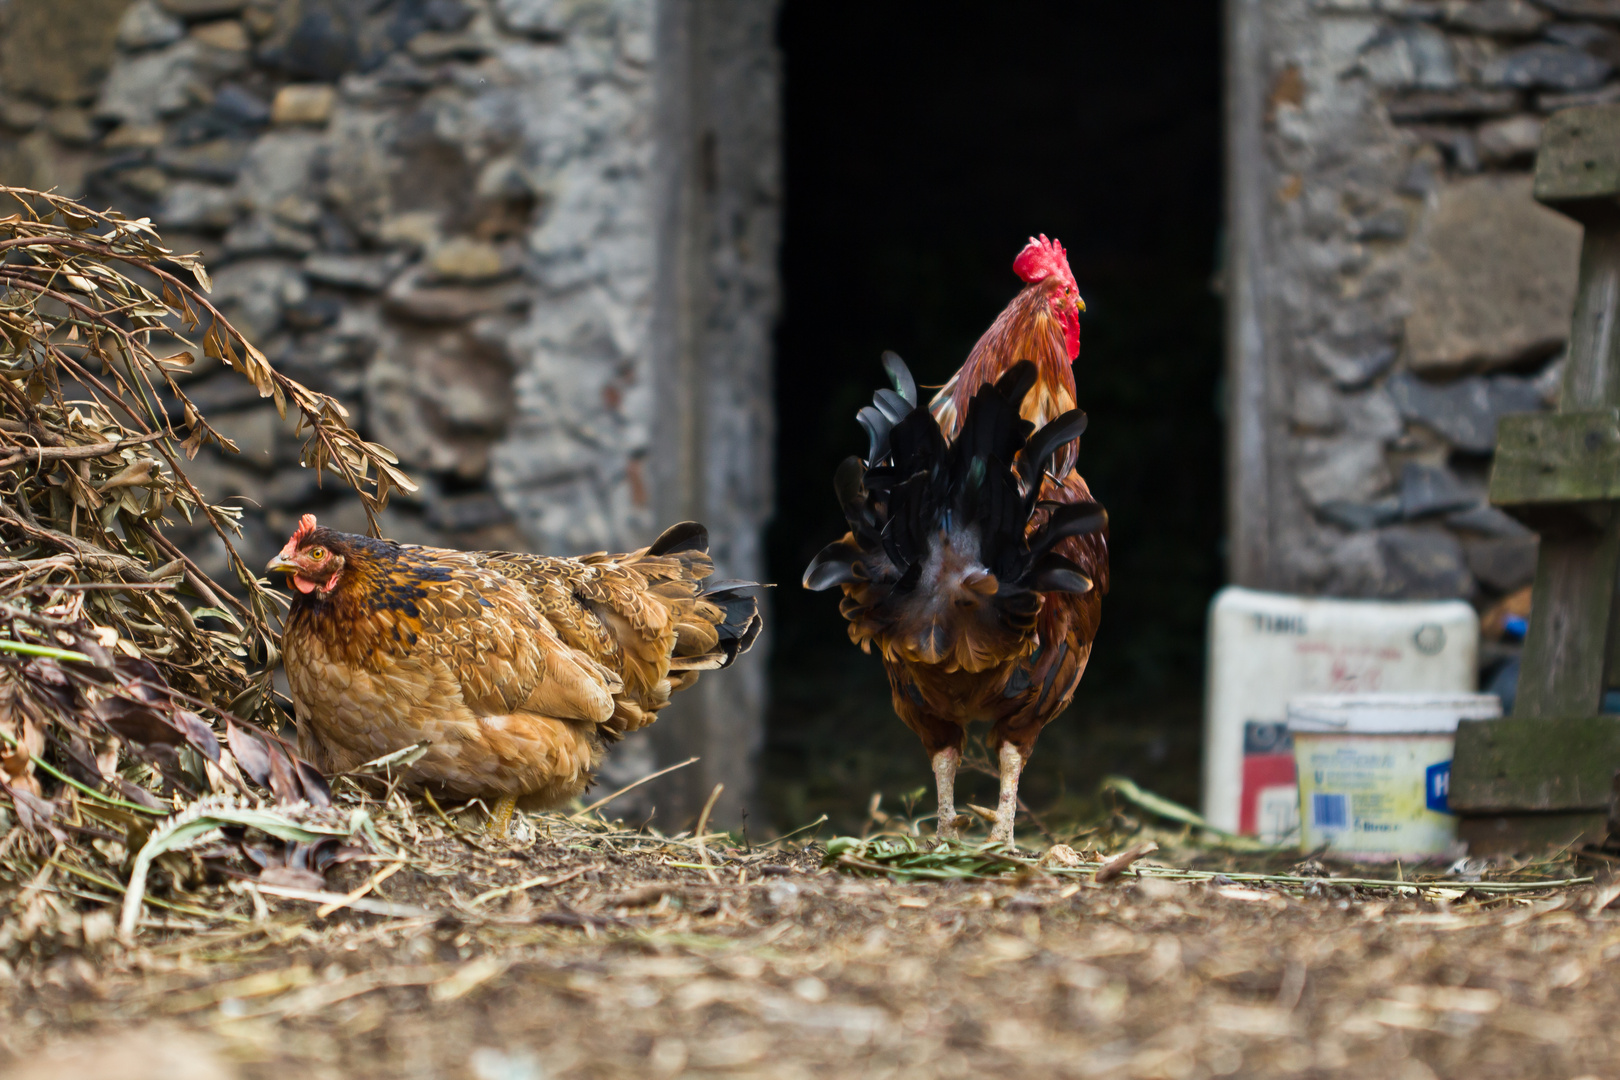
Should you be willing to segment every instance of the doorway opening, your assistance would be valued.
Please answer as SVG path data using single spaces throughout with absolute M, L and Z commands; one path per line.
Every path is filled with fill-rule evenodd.
M 835 595 L 806 593 L 797 585 L 806 562 L 845 530 L 830 486 L 837 463 L 865 445 L 853 414 L 884 381 L 879 353 L 894 348 L 924 383 L 943 383 L 1020 285 L 1010 265 L 1028 235 L 1043 232 L 1064 242 L 1087 309 L 1075 371 L 1080 403 L 1090 417 L 1079 466 L 1111 517 L 1112 582 L 1095 651 L 1073 707 L 1044 732 L 1022 789 L 1027 804 L 1061 822 L 1092 811 L 1100 777 L 1120 771 L 1180 802 L 1196 803 L 1205 606 L 1221 582 L 1222 435 L 1217 409 L 1222 311 L 1212 288 L 1221 214 L 1220 5 L 1071 5 L 978 5 L 943 18 L 939 7 L 786 0 L 778 32 L 785 57 L 784 313 L 777 342 L 778 506 L 768 539 L 775 617 L 772 693 L 762 785 L 778 827 L 793 828 L 826 811 L 836 827 L 858 827 L 875 792 L 892 813 L 911 795 L 931 809 L 931 777 L 919 743 L 892 713 L 881 663 L 849 644 Z M 958 801 L 994 805 L 994 777 L 964 775 Z

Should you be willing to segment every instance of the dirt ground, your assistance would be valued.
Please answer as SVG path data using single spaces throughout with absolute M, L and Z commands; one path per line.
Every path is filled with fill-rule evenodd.
M 213 927 L 150 928 L 128 949 L 110 937 L 111 916 L 91 911 L 0 969 L 0 1076 L 19 1079 L 108 1076 L 124 1080 L 315 1077 L 547 1080 L 625 1077 L 1273 1077 L 1612 1077 L 1620 1074 L 1620 910 L 1602 910 L 1620 889 L 1600 884 L 1507 897 L 1480 897 L 1461 883 L 1419 896 L 1320 880 L 1286 888 L 1221 879 L 1187 883 L 1129 875 L 1108 884 L 1036 872 L 1012 880 L 900 883 L 821 869 L 819 848 L 709 851 L 717 885 L 685 847 L 626 846 L 579 833 L 550 838 L 520 843 L 446 836 L 423 843 L 417 860 L 385 876 L 373 865 L 346 865 L 330 884 L 340 890 L 373 883 L 360 904 L 317 918 L 310 903 L 254 894 L 253 917 Z

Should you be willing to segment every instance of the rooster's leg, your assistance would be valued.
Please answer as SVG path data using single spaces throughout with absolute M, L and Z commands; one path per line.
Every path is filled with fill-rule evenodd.
M 938 799 L 937 838 L 947 840 L 956 840 L 961 837 L 956 824 L 956 814 L 954 806 L 954 781 L 959 759 L 959 751 L 954 747 L 948 747 L 932 755 L 932 765 L 935 776 Z
M 509 795 L 503 795 L 492 812 L 486 827 L 489 832 L 497 836 L 505 836 L 515 809 L 515 796 Z
M 1000 774 L 1000 794 L 995 823 L 991 833 L 991 840 L 1011 845 L 1013 842 L 1014 823 L 1018 809 L 1018 783 L 1024 763 L 1024 755 L 1012 741 L 1003 742 L 999 750 Z

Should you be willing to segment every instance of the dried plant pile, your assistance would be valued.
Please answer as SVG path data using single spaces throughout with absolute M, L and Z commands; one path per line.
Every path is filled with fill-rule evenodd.
M 306 433 L 304 465 L 336 473 L 375 515 L 393 488 L 412 488 L 388 451 L 359 437 L 336 401 L 278 373 L 206 298 L 210 279 L 196 256 L 170 252 L 149 225 L 37 191 L 0 187 L 0 288 L 0 879 L 15 888 L 24 930 L 47 922 L 40 897 L 121 894 L 131 874 L 125 930 L 138 923 L 144 877 L 152 859 L 206 841 L 263 865 L 304 866 L 354 846 L 337 842 L 364 833 L 363 822 L 332 810 L 327 782 L 261 725 L 279 721 L 269 681 L 278 657 L 274 622 L 282 599 L 237 555 L 238 509 L 210 503 L 184 469 L 205 444 L 236 451 L 187 396 L 182 376 L 200 357 L 235 369 Z M 163 534 L 165 525 L 204 522 L 221 540 L 235 575 L 234 590 L 209 577 Z M 39 883 L 54 873 L 66 879 L 47 893 Z M 71 903 L 45 905 L 66 918 Z

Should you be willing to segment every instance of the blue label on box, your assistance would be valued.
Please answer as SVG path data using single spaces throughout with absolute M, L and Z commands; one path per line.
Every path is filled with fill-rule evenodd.
M 1427 767 L 1425 791 L 1427 810 L 1449 814 L 1449 786 L 1452 762 L 1444 761 Z

